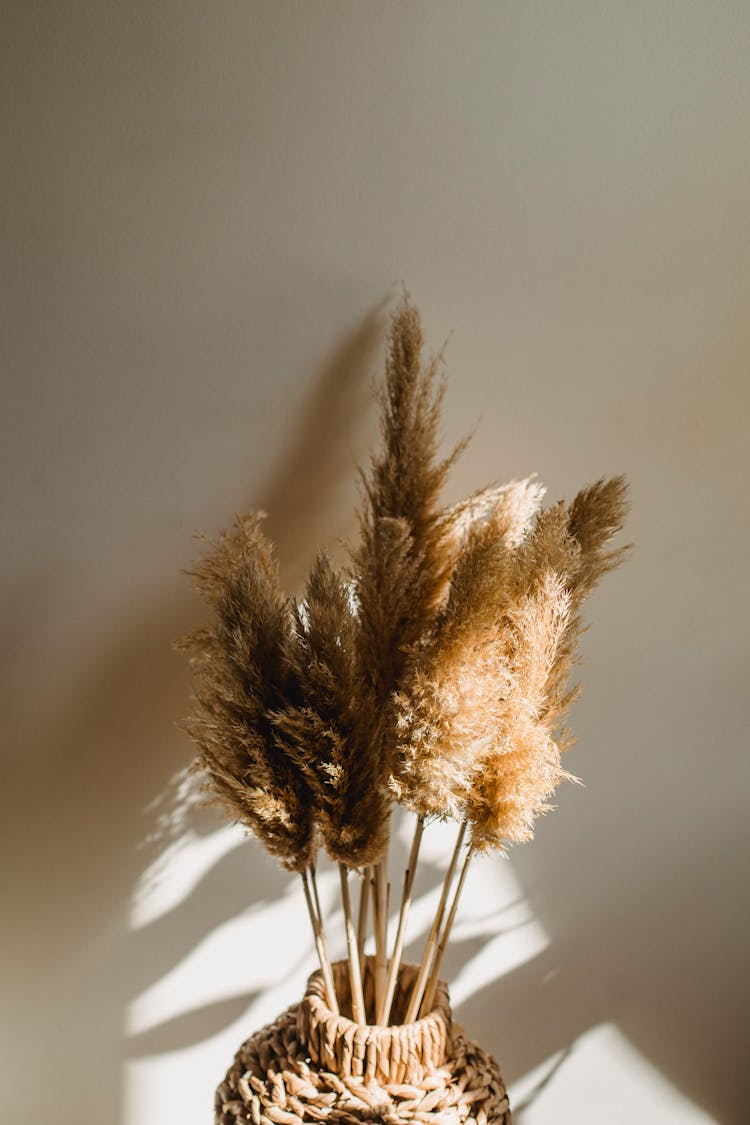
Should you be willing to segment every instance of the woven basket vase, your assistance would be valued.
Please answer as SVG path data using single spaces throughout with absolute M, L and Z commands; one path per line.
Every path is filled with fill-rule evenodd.
M 215 1125 L 301 1125 L 305 1122 L 326 1122 L 349 1125 L 364 1121 L 400 1125 L 413 1121 L 425 1125 L 512 1125 L 508 1100 L 498 1064 L 453 1022 L 446 984 L 439 982 L 432 1012 L 409 1025 L 396 1022 L 387 1027 L 355 1023 L 349 1016 L 351 1005 L 347 962 L 333 964 L 334 980 L 342 1014 L 335 1015 L 327 1004 L 321 972 L 311 975 L 304 998 L 242 1044 L 215 1097 Z M 418 966 L 405 964 L 400 971 L 392 1012 L 394 1021 L 402 1018 Z M 367 1012 L 373 1008 L 373 960 L 365 958 L 363 980 Z

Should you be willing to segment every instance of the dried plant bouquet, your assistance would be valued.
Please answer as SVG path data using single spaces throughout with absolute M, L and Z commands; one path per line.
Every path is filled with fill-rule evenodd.
M 186 725 L 198 748 L 195 766 L 204 776 L 209 794 L 289 869 L 300 874 L 320 966 L 303 1001 L 243 1046 L 217 1094 L 216 1120 L 293 1125 L 304 1120 L 359 1120 L 511 1121 L 497 1064 L 453 1027 L 440 969 L 472 855 L 527 841 L 565 772 L 561 756 L 572 741 L 563 719 L 579 688 L 568 683 L 582 629 L 581 605 L 601 577 L 620 563 L 627 548 L 611 545 L 627 513 L 624 478 L 597 481 L 567 502 L 543 506 L 544 490 L 534 477 L 482 491 L 449 508 L 440 503 L 443 486 L 461 447 L 442 460 L 438 454 L 440 413 L 444 390 L 440 358 L 425 359 L 419 313 L 405 296 L 393 315 L 380 393 L 381 445 L 362 478 L 359 536 L 343 569 L 321 550 L 299 600 L 282 592 L 272 546 L 262 531 L 262 512 L 242 516 L 214 542 L 192 575 L 212 612 L 208 624 L 184 640 L 194 669 L 194 710 Z M 422 833 L 436 819 L 456 822 L 456 840 L 420 965 L 401 962 Z M 331 964 L 316 879 L 316 862 L 322 851 L 338 866 L 348 956 Z M 390 947 L 387 940 L 389 904 L 389 822 L 394 803 L 415 814 L 414 834 Z M 356 915 L 350 885 L 354 876 L 360 888 Z M 363 953 L 369 932 L 374 936 L 374 957 Z

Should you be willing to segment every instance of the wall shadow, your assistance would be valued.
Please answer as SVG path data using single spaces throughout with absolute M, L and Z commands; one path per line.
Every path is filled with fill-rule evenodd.
M 5 983 L 4 1001 L 13 1014 L 14 1036 L 8 1048 L 7 1120 L 90 1121 L 95 1098 L 97 1121 L 116 1122 L 122 1118 L 122 1059 L 193 1043 L 223 1027 L 252 1002 L 253 993 L 212 1004 L 124 1042 L 125 1011 L 132 997 L 160 977 L 222 921 L 238 911 L 234 877 L 243 858 L 234 852 L 224 857 L 180 905 L 134 935 L 129 932 L 129 907 L 138 876 L 164 840 L 140 846 L 154 832 L 154 802 L 191 758 L 190 744 L 174 725 L 188 707 L 189 683 L 184 660 L 172 651 L 173 640 L 193 627 L 203 611 L 176 574 L 166 593 L 148 604 L 127 607 L 127 625 L 99 652 L 91 652 L 90 667 L 55 714 L 40 711 L 33 732 L 17 728 L 5 732 L 20 747 L 7 768 L 3 790 L 4 858 L 2 888 L 7 963 L 15 966 Z M 369 381 L 383 329 L 383 301 L 339 345 L 315 376 L 298 424 L 269 483 L 248 499 L 248 508 L 264 506 L 273 512 L 267 527 L 277 543 L 283 578 L 290 589 L 298 585 L 318 545 L 317 525 L 329 516 L 340 487 L 350 482 L 368 424 Z M 259 864 L 256 882 L 243 872 L 243 907 L 279 896 L 285 876 Z M 186 824 L 196 831 L 212 831 L 218 820 L 189 814 Z M 45 1052 L 40 1073 L 40 1027 L 55 1049 Z M 228 522 L 227 514 L 217 514 L 217 526 Z M 12 648 L 5 659 L 17 670 Z M 23 628 L 35 628 L 26 616 Z M 18 674 L 38 675 L 36 668 Z

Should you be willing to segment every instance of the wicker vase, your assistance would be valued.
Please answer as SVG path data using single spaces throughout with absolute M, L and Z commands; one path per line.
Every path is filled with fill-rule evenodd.
M 432 1012 L 411 1024 L 400 1023 L 418 967 L 408 964 L 401 967 L 392 1010 L 393 1023 L 385 1028 L 352 1021 L 347 962 L 332 966 L 341 1015 L 334 1014 L 326 1003 L 321 972 L 311 975 L 304 998 L 243 1044 L 215 1095 L 215 1125 L 300 1125 L 304 1122 L 327 1122 L 354 1125 L 361 1121 L 401 1125 L 412 1120 L 425 1125 L 511 1125 L 508 1097 L 496 1062 L 453 1023 L 446 984 L 439 982 Z M 373 1008 L 373 961 L 366 958 L 363 977 L 366 1009 Z

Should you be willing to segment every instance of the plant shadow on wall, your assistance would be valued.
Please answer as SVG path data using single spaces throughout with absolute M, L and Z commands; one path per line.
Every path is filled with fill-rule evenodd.
M 721 1060 L 712 1044 L 711 1028 L 695 1015 L 695 1000 L 685 1001 L 684 965 L 675 968 L 674 948 L 686 949 L 685 930 L 689 922 L 672 903 L 653 898 L 649 884 L 612 880 L 612 872 L 594 881 L 573 873 L 562 877 L 569 901 L 559 898 L 560 872 L 547 849 L 526 849 L 513 862 L 535 916 L 550 938 L 550 946 L 497 980 L 489 970 L 479 990 L 463 1001 L 458 1013 L 471 1030 L 494 1046 L 510 1081 L 552 1058 L 551 1071 L 559 1068 L 585 1031 L 611 1020 L 681 1090 L 714 1113 L 722 1113 L 721 1081 L 708 1087 L 699 1060 L 709 1060 L 712 1075 L 721 1069 Z M 186 900 L 139 932 L 136 941 L 154 951 L 142 958 L 151 968 L 136 985 L 139 992 L 158 979 L 221 923 L 246 906 L 246 860 L 237 848 L 209 869 Z M 245 990 L 226 1000 L 210 1003 L 140 1034 L 131 1045 L 134 1055 L 173 1050 L 198 1042 L 239 1017 L 259 992 Z M 493 930 L 493 919 L 483 934 L 456 943 L 451 962 L 457 966 L 476 956 Z M 264 871 L 254 907 L 261 912 L 279 897 L 279 882 Z M 417 892 L 427 898 L 441 880 L 441 869 L 428 864 L 419 877 Z M 635 988 L 650 1000 L 646 1007 L 623 1004 L 623 993 Z M 407 849 L 399 844 L 391 858 L 394 872 L 403 869 Z M 633 840 L 613 840 L 613 846 L 632 858 L 636 849 Z M 580 838 L 587 838 L 586 814 L 578 801 Z M 416 924 L 408 953 L 422 953 Z M 615 911 L 605 889 L 614 882 L 619 893 Z M 692 952 L 699 958 L 705 935 L 698 929 Z M 599 700 L 600 729 L 606 730 L 606 706 Z M 232 907 L 227 910 L 223 884 L 232 885 Z M 613 979 L 613 962 L 626 966 L 620 980 Z M 202 917 L 199 929 L 182 925 L 190 917 Z M 658 926 L 643 926 L 642 918 L 658 919 Z M 587 837 L 596 838 L 598 830 L 594 824 Z M 507 933 L 524 925 L 511 923 Z M 608 753 L 617 753 L 609 738 Z M 730 1089 L 727 1104 L 736 1104 Z M 680 1019 L 665 1015 L 677 1010 Z M 504 1012 L 499 1027 L 496 1012 Z
M 546 937 L 545 948 L 507 971 L 489 966 L 484 980 L 455 1006 L 458 1020 L 492 1047 L 510 1084 L 543 1066 L 542 1085 L 554 1089 L 554 1079 L 579 1048 L 587 1031 L 613 1024 L 622 1037 L 679 1092 L 723 1125 L 739 1125 L 746 1119 L 738 1107 L 747 1099 L 741 1058 L 744 1042 L 729 1050 L 721 1032 L 727 1013 L 734 1009 L 732 974 L 717 966 L 713 952 L 721 892 L 700 907 L 693 880 L 705 884 L 708 871 L 685 872 L 681 881 L 648 880 L 649 851 L 662 838 L 657 831 L 638 843 L 616 834 L 607 847 L 621 847 L 642 876 L 640 888 L 627 873 L 616 876 L 616 862 L 605 872 L 586 856 L 580 864 L 561 871 L 565 845 L 555 848 L 555 830 L 562 818 L 547 832 L 545 845 L 519 849 L 510 862 L 524 895 L 529 919 L 537 921 Z M 481 953 L 482 939 L 471 938 L 454 942 L 446 960 L 446 980 Z M 589 842 L 610 827 L 582 808 L 591 793 L 575 802 L 576 834 Z M 634 1120 L 647 1119 L 648 1102 L 638 1102 L 638 1074 L 632 1071 Z M 735 856 L 725 873 L 729 880 L 743 878 L 742 860 Z M 613 1056 L 611 1074 L 624 1095 L 619 1058 Z M 514 1120 L 524 1122 L 523 1107 L 515 1105 Z M 744 930 L 739 906 L 736 935 Z M 602 734 L 599 745 L 614 749 Z M 560 837 L 572 835 L 560 824 Z M 608 730 L 604 714 L 600 730 Z M 545 1104 L 555 1106 L 553 1093 Z M 524 1106 L 533 1105 L 533 1093 Z
M 91 672 L 53 715 L 41 714 L 24 739 L 15 728 L 9 735 L 18 749 L 5 773 L 3 789 L 5 855 L 23 857 L 3 867 L 4 943 L 12 972 L 3 987 L 6 1010 L 13 1013 L 13 1036 L 7 1045 L 7 1120 L 59 1118 L 66 1121 L 119 1121 L 122 1113 L 123 1027 L 132 997 L 165 974 L 216 926 L 254 903 L 272 901 L 284 892 L 284 877 L 274 869 L 254 864 L 246 847 L 227 855 L 200 881 L 186 901 L 135 936 L 129 932 L 131 899 L 138 880 L 154 849 L 138 847 L 154 830 L 153 815 L 144 811 L 191 758 L 190 746 L 174 725 L 187 708 L 189 688 L 184 662 L 172 650 L 173 641 L 195 623 L 195 601 L 176 574 L 167 594 L 158 603 L 129 608 L 130 625 L 92 659 Z M 274 512 L 268 522 L 277 541 L 286 579 L 294 587 L 316 544 L 317 528 L 330 514 L 360 455 L 383 320 L 380 305 L 342 342 L 316 377 L 299 423 L 271 483 L 250 499 Z M 228 1022 L 250 998 L 222 1002 L 139 1041 L 144 1053 L 197 1041 Z M 205 835 L 217 829 L 216 812 L 190 814 L 190 830 Z M 44 1050 L 43 1082 L 38 1067 L 40 1044 L 51 1037 L 73 1049 Z M 4 631 L 10 657 L 17 651 L 7 612 Z M 40 631 L 44 626 L 42 590 L 34 589 Z M 25 671 L 18 661 L 8 659 L 8 673 Z
M 254 989 L 207 1003 L 122 1041 L 124 1017 L 131 1000 L 165 977 L 219 927 L 247 909 L 262 915 L 290 894 L 296 881 L 252 857 L 253 843 L 225 850 L 177 904 L 130 934 L 129 905 L 138 877 L 155 850 L 135 847 L 154 828 L 142 813 L 185 763 L 190 751 L 173 724 L 186 708 L 189 687 L 182 663 L 171 653 L 171 641 L 196 623 L 196 604 L 186 593 L 145 608 L 134 626 L 95 661 L 96 672 L 30 742 L 6 785 L 8 854 L 24 854 L 24 864 L 6 871 L 6 941 L 33 980 L 44 982 L 46 1027 L 75 1039 L 76 1050 L 45 1052 L 43 1088 L 38 1081 L 38 1026 L 29 1018 L 24 973 L 7 983 L 6 1004 L 19 1015 L 8 1062 L 19 1079 L 17 1120 L 27 1112 L 30 1097 L 39 1117 L 66 1108 L 66 1119 L 90 1120 L 92 1071 L 96 1076 L 96 1116 L 115 1123 L 122 1113 L 122 1054 L 141 1058 L 194 1045 L 237 1020 L 260 993 Z M 679 1088 L 726 1123 L 736 1103 L 737 1061 L 722 1057 L 711 1020 L 699 1017 L 712 1004 L 711 910 L 697 911 L 689 887 L 656 888 L 627 880 L 622 866 L 594 879 L 584 869 L 561 873 L 554 842 L 518 850 L 511 861 L 531 911 L 549 936 L 549 948 L 498 980 L 490 977 L 458 1006 L 458 1017 L 496 1053 L 510 1082 L 572 1045 L 583 1032 L 618 1013 L 620 1030 Z M 318 378 L 303 420 L 269 489 L 250 498 L 269 510 L 268 531 L 276 541 L 287 587 L 297 588 L 318 540 L 322 510 L 351 471 L 381 327 L 381 311 L 376 309 Z M 419 871 L 407 956 L 421 955 L 419 900 L 434 895 L 443 871 L 428 860 Z M 446 977 L 480 952 L 492 919 L 484 934 L 456 942 L 446 961 Z M 609 840 L 608 848 L 643 865 L 655 836 L 638 845 L 624 829 Z M 596 839 L 602 830 L 590 799 L 576 801 L 576 832 L 583 841 Z M 617 688 L 609 696 L 588 702 L 608 755 L 625 751 L 613 744 L 606 715 Z M 192 810 L 182 826 L 207 841 L 217 830 L 216 813 Z M 392 853 L 393 870 L 402 870 L 407 847 L 397 839 Z M 564 818 L 557 817 L 545 836 L 565 835 Z M 604 884 L 614 885 L 619 897 L 614 911 Z M 628 1006 L 621 997 L 636 988 L 639 1002 Z M 613 959 L 627 967 L 613 983 Z M 49 933 L 54 933 L 55 957 L 51 964 Z

